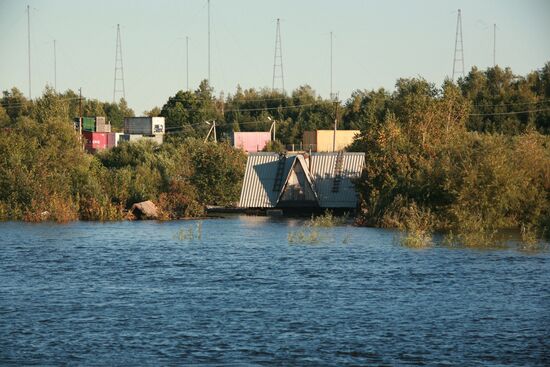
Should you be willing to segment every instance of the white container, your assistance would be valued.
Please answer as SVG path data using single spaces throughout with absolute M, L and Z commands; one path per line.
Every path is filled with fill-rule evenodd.
M 165 133 L 165 121 L 164 117 L 124 117 L 124 130 L 125 134 L 157 135 Z

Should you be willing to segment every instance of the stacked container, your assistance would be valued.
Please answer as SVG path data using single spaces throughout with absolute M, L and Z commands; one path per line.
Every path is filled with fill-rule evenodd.
M 75 130 L 80 131 L 80 121 L 82 121 L 82 133 L 84 145 L 87 152 L 94 153 L 103 149 L 115 147 L 117 142 L 115 133 L 111 133 L 111 125 L 107 123 L 105 117 L 82 117 L 82 119 L 76 117 L 73 121 Z
M 161 135 L 165 133 L 165 121 L 164 117 L 124 117 L 124 130 L 125 134 L 137 134 L 144 135 L 148 136 Z
M 95 118 L 96 130 L 94 131 L 99 132 L 111 133 L 111 125 L 107 123 L 105 117 L 97 117 Z
M 90 153 L 94 153 L 100 150 L 106 149 L 108 146 L 108 140 L 107 133 L 100 133 L 87 131 L 83 131 L 82 135 L 83 135 L 85 146 L 86 151 Z

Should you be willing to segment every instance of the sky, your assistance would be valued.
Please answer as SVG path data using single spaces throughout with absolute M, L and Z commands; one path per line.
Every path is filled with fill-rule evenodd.
M 395 0 L 379 1 L 343 0 L 337 1 L 315 0 L 210 0 L 211 42 L 211 81 L 216 96 L 234 94 L 238 85 L 244 88 L 272 88 L 276 19 L 281 18 L 281 45 L 285 88 L 287 93 L 302 85 L 310 85 L 323 99 L 330 96 L 330 32 L 333 32 L 332 85 L 340 100 L 346 100 L 354 90 L 385 88 L 392 91 L 398 78 L 422 77 L 438 86 L 452 74 L 458 8 L 462 14 L 463 52 L 466 72 L 473 66 L 483 69 L 493 65 L 493 24 L 497 23 L 496 38 L 496 61 L 499 66 L 511 68 L 515 74 L 523 75 L 540 68 L 550 60 L 550 0 Z M 189 86 L 193 91 L 208 74 L 208 0 L 92 0 L 0 0 L 0 89 L 7 90 L 16 87 L 29 96 L 26 4 L 30 6 L 31 66 L 31 98 L 39 97 L 47 85 L 56 86 L 58 91 L 82 89 L 83 97 L 113 101 L 117 23 L 120 24 L 126 100 L 138 115 L 164 103 L 179 90 L 187 89 L 186 38 L 189 37 Z M 56 46 L 56 65 L 54 69 L 54 39 Z

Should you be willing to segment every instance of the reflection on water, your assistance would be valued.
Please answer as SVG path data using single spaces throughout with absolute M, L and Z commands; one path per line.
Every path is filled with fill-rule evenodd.
M 207 363 L 211 364 L 334 365 L 548 365 L 550 345 L 550 253 L 527 253 L 511 250 L 479 251 L 438 247 L 417 251 L 395 245 L 395 232 L 369 228 L 341 227 L 322 229 L 326 239 L 314 246 L 288 243 L 288 232 L 299 230 L 304 220 L 260 217 L 233 217 L 202 221 L 201 238 L 181 239 L 176 235 L 183 227 L 196 226 L 196 222 L 137 222 L 46 224 L 0 223 L 0 365 L 47 364 L 138 365 Z

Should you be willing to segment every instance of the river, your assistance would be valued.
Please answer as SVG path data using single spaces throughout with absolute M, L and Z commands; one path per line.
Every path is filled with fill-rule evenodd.
M 396 244 L 394 231 L 369 228 L 339 227 L 322 230 L 318 244 L 289 243 L 289 234 L 300 230 L 300 220 L 237 216 L 230 218 L 199 221 L 39 224 L 0 222 L 0 365 L 187 365 L 191 364 L 320 366 L 327 365 L 486 365 L 541 366 L 550 364 L 550 256 L 549 252 L 527 253 L 512 249 L 480 250 L 437 247 L 416 251 Z

